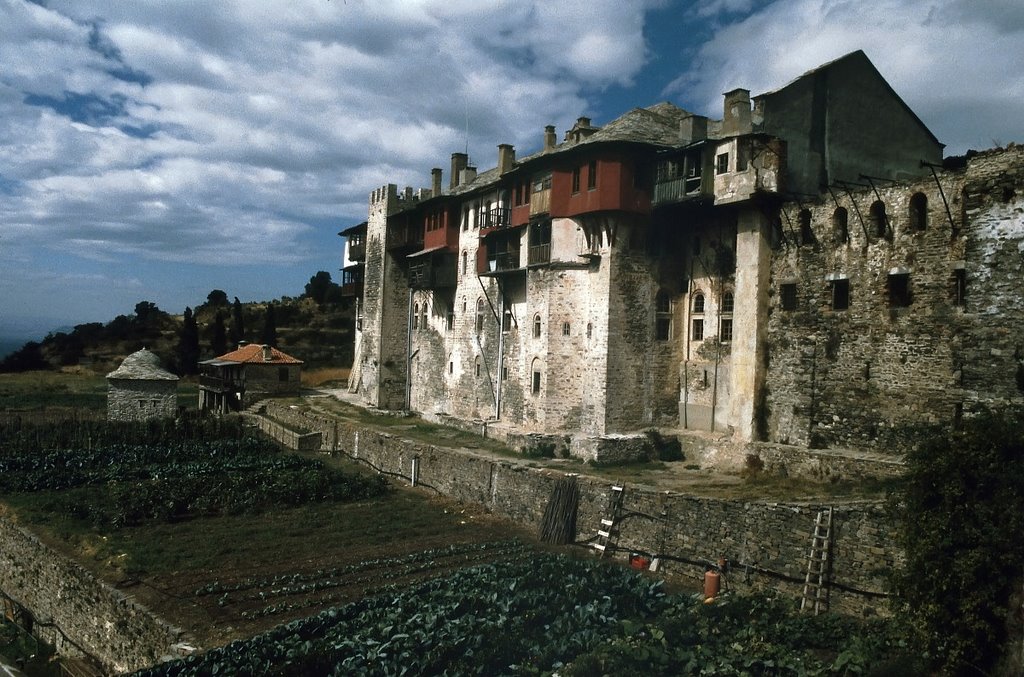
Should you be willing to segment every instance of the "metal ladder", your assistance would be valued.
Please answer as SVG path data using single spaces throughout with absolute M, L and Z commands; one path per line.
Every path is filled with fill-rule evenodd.
M 807 570 L 800 609 L 804 611 L 813 610 L 814 615 L 818 615 L 822 610 L 827 610 L 826 579 L 828 572 L 831 543 L 833 508 L 829 507 L 818 511 L 813 528 Z
M 614 547 L 615 540 L 618 534 L 618 525 L 622 510 L 624 486 L 612 485 L 609 493 L 606 517 L 602 518 L 597 533 L 597 541 L 592 544 L 600 558 L 606 554 L 609 547 Z

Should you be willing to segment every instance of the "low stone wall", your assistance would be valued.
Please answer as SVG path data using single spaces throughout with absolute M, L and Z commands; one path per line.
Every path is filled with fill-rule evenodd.
M 287 448 L 300 451 L 319 451 L 322 447 L 322 433 L 318 431 L 302 433 L 292 430 L 286 426 L 266 416 L 258 415 L 252 415 L 252 419 L 260 430 Z
M 773 588 L 798 597 L 802 592 L 813 526 L 817 512 L 826 506 L 816 504 L 752 502 L 697 497 L 628 485 L 624 498 L 625 515 L 618 544 L 622 549 L 660 555 L 659 565 L 665 571 L 695 577 L 695 590 L 707 563 L 726 558 L 731 564 L 725 578 L 727 585 L 739 590 Z M 565 474 L 474 454 L 407 440 L 387 433 L 357 429 L 326 417 L 268 404 L 268 413 L 308 429 L 324 430 L 324 450 L 347 454 L 383 472 L 411 479 L 412 458 L 419 458 L 418 483 L 451 497 L 484 505 L 494 512 L 524 524 L 538 528 L 555 484 Z M 856 614 L 884 613 L 888 573 L 903 564 L 902 554 L 894 545 L 894 530 L 881 503 L 856 502 L 834 506 L 830 600 L 831 609 Z M 591 540 L 607 507 L 610 482 L 579 476 L 580 500 L 577 521 L 577 541 Z
M 31 613 L 38 636 L 55 647 L 59 653 L 72 656 L 85 655 L 96 661 L 107 673 L 125 673 L 146 667 L 168 657 L 181 657 L 187 650 L 183 631 L 168 624 L 123 593 L 100 581 L 84 568 L 53 551 L 32 534 L 0 516 L 0 591 Z

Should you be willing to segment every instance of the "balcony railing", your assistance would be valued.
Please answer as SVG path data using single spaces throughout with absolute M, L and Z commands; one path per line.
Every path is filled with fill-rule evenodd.
M 528 265 L 533 265 L 549 263 L 551 259 L 551 243 L 545 244 L 533 245 L 528 248 Z
M 233 392 L 244 389 L 242 382 L 231 379 L 227 379 L 206 375 L 200 375 L 199 386 L 219 392 Z
M 701 176 L 685 177 L 680 176 L 675 178 L 657 182 L 654 187 L 653 204 L 660 204 L 676 202 L 689 198 L 701 196 Z
M 412 264 L 409 269 L 409 287 L 415 289 L 430 289 L 454 287 L 457 279 L 455 263 L 436 264 L 428 261 Z
M 489 229 L 508 227 L 510 223 L 510 209 L 506 208 L 500 208 L 496 207 L 484 213 L 481 225 L 482 228 Z
M 366 247 L 365 242 L 354 243 L 350 241 L 348 249 L 348 259 L 354 262 L 365 260 L 366 252 Z
M 520 251 L 517 249 L 490 254 L 487 260 L 487 270 L 482 272 L 488 272 L 492 273 L 506 271 L 521 270 L 521 260 Z
M 411 225 L 389 229 L 388 235 L 388 249 L 409 248 L 421 248 L 424 240 L 424 234 L 422 228 Z

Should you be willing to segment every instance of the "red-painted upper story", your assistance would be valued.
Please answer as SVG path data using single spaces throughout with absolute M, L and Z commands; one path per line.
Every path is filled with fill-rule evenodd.
M 552 172 L 550 214 L 554 217 L 570 217 L 591 212 L 604 211 L 623 211 L 644 214 L 650 213 L 651 207 L 650 190 L 637 175 L 638 159 L 626 153 L 605 154 L 599 156 L 581 157 L 571 165 L 558 168 Z
M 423 211 L 424 249 L 430 249 L 438 247 L 446 247 L 458 248 L 458 222 L 457 213 L 450 204 L 427 205 Z

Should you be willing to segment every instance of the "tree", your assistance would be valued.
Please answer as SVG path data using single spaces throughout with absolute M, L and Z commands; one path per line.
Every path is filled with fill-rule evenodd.
M 275 347 L 277 346 L 276 327 L 274 304 L 270 302 L 267 306 L 263 331 L 261 335 L 261 343 L 266 345 Z
M 219 309 L 215 314 L 210 347 L 215 356 L 219 356 L 227 352 L 227 339 L 223 313 Z
M 939 432 L 906 455 L 906 470 L 897 509 L 902 519 L 902 541 L 906 554 L 906 566 L 896 580 L 906 626 L 912 628 L 943 672 L 950 674 L 1019 674 L 1020 665 L 993 670 L 1002 654 L 1004 661 L 1021 660 L 1006 651 L 1021 646 L 1019 612 L 1024 556 L 1024 443 L 1024 412 L 986 413 L 966 420 L 960 430 Z
M 219 307 L 229 305 L 229 300 L 227 294 L 222 290 L 218 289 L 214 289 L 207 295 L 207 305 Z
M 199 334 L 197 322 L 190 307 L 186 307 L 184 312 L 183 325 L 180 336 L 177 353 L 179 371 L 183 374 L 194 374 L 198 372 L 199 347 Z
M 305 286 L 305 296 L 312 299 L 319 304 L 323 304 L 332 298 L 332 292 L 336 289 L 340 290 L 337 284 L 333 283 L 329 272 L 323 271 L 318 271 Z
M 232 347 L 237 347 L 240 342 L 244 340 L 245 334 L 243 311 L 239 298 L 235 296 L 232 308 L 232 317 L 228 335 L 229 341 Z
M 9 373 L 36 370 L 51 369 L 50 365 L 44 358 L 41 349 L 41 343 L 30 341 L 21 348 L 3 359 L 0 363 L 0 373 Z

